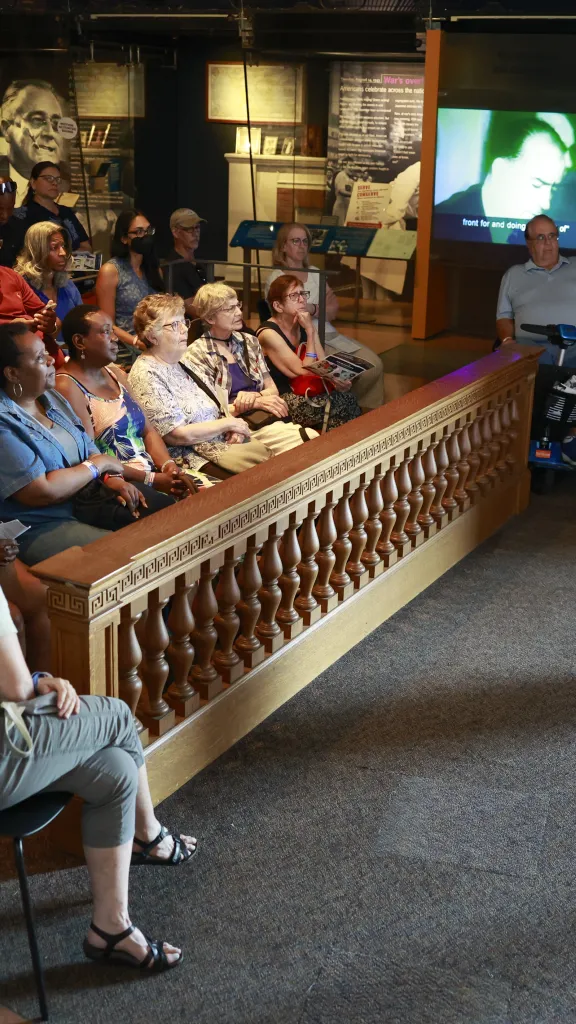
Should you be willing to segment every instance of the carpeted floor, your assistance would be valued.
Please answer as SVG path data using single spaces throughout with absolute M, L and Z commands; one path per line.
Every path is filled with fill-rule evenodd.
M 575 478 L 564 478 L 551 496 L 535 498 L 529 510 L 360 644 L 248 737 L 164 804 L 160 816 L 169 826 L 194 826 L 202 850 L 188 870 L 139 869 L 132 876 L 132 916 L 151 933 L 182 943 L 186 961 L 172 974 L 147 979 L 83 962 L 79 944 L 89 913 L 87 877 L 83 867 L 31 878 L 55 1024 L 140 1024 L 536 1024 L 576 1023 L 575 945 L 576 935 L 576 787 L 574 618 L 576 557 Z M 1 1001 L 24 1013 L 34 1013 L 29 962 L 14 882 L 0 885 Z

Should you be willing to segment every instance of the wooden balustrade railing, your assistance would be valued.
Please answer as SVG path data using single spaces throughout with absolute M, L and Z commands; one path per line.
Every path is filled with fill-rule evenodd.
M 528 493 L 526 460 L 537 349 L 514 347 L 479 360 L 339 429 L 83 549 L 73 548 L 34 567 L 46 584 L 53 635 L 53 672 L 71 679 L 80 692 L 119 696 L 129 704 L 157 775 L 152 774 L 155 798 L 164 797 L 321 670 L 525 505 Z

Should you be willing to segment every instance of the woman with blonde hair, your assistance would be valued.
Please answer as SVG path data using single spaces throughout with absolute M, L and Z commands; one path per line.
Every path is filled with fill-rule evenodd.
M 307 299 L 307 311 L 311 313 L 315 326 L 318 327 L 319 295 L 319 275 L 308 271 L 318 270 L 308 261 L 312 235 L 306 225 L 295 223 L 283 224 L 278 233 L 272 255 L 273 263 L 275 268 L 267 278 L 265 288 L 267 296 L 271 284 L 278 276 L 288 273 L 298 278 L 304 286 Z M 328 283 L 326 289 L 326 314 L 324 348 L 327 353 L 355 354 L 371 364 L 371 368 L 355 378 L 352 388 L 363 411 L 369 411 L 383 404 L 383 367 L 380 358 L 370 349 L 339 333 L 330 321 L 336 317 L 338 312 L 338 300 Z
M 201 337 L 190 345 L 182 358 L 183 366 L 196 373 L 219 395 L 222 406 L 236 417 L 242 417 L 272 454 L 279 454 L 317 436 L 317 432 L 309 427 L 300 426 L 290 421 L 288 408 L 272 377 L 259 342 L 255 336 L 243 330 L 241 305 L 233 288 L 220 282 L 207 284 L 200 288 L 195 297 L 195 310 L 208 328 Z
M 61 322 L 69 310 L 82 303 L 82 299 L 76 286 L 70 278 L 69 272 L 72 262 L 72 248 L 69 234 L 64 227 L 59 227 L 49 221 L 40 221 L 30 226 L 25 235 L 24 246 L 16 262 L 15 269 L 29 284 L 43 302 L 51 300 L 55 303 L 55 314 Z M 61 331 L 56 338 L 62 343 Z

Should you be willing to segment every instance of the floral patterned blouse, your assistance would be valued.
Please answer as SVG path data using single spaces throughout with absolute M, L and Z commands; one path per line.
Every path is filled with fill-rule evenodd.
M 130 373 L 130 387 L 152 423 L 163 438 L 178 426 L 220 419 L 221 414 L 216 396 L 212 402 L 207 394 L 198 387 L 179 363 L 170 365 L 156 359 L 154 355 L 143 353 L 136 361 Z M 169 452 L 179 466 L 197 471 L 207 460 L 218 464 L 219 458 L 230 448 L 224 433 L 209 441 L 199 442 L 193 445 L 168 445 Z

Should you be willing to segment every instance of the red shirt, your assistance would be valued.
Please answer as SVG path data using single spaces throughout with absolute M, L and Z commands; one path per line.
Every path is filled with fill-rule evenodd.
M 31 318 L 43 309 L 45 304 L 39 298 L 25 280 L 18 274 L 10 268 L 0 266 L 0 323 L 10 322 L 18 318 Z
M 0 323 L 11 322 L 16 319 L 31 318 L 45 308 L 45 304 L 37 295 L 23 277 L 10 268 L 0 266 Z M 56 369 L 64 362 L 64 356 L 53 338 L 44 335 L 44 340 L 47 350 L 56 360 Z

